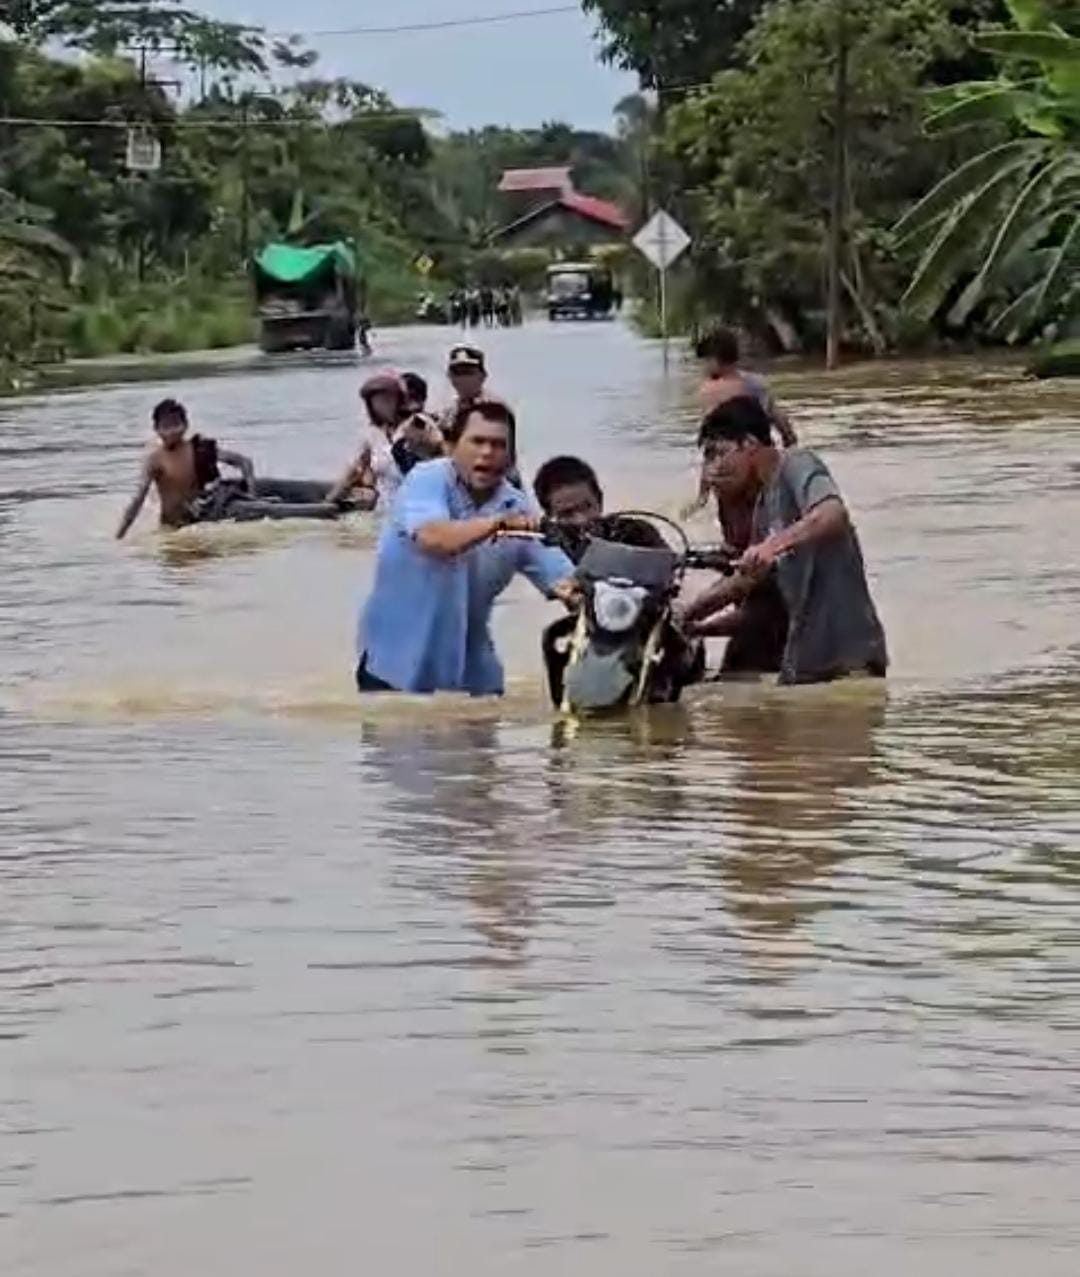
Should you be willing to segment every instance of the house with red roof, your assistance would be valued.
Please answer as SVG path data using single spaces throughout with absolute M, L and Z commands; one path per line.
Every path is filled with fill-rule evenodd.
M 556 250 L 584 245 L 591 247 L 622 242 L 631 228 L 625 212 L 612 202 L 578 192 L 574 189 L 569 166 L 538 169 L 508 170 L 503 175 L 499 187 L 500 192 L 524 201 L 520 215 L 492 235 L 492 243 L 502 247 L 549 247 Z
M 550 198 L 572 190 L 571 168 L 567 166 L 541 168 L 513 169 L 504 171 L 498 189 L 503 194 Z

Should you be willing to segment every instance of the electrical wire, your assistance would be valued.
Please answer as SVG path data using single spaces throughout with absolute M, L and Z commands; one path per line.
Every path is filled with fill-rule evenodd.
M 432 116 L 432 111 L 379 112 L 337 120 L 284 118 L 272 119 L 224 117 L 195 120 L 181 118 L 170 120 L 151 120 L 144 118 L 129 120 L 94 120 L 60 119 L 0 116 L 0 126 L 25 127 L 50 127 L 60 129 L 152 129 L 196 131 L 295 128 L 316 128 L 331 129 L 389 122 L 418 121 Z
M 386 26 L 354 27 L 337 29 L 273 33 L 296 35 L 309 39 L 363 35 L 396 35 L 491 25 L 563 14 L 580 12 L 579 5 L 562 5 L 515 11 L 506 13 Z

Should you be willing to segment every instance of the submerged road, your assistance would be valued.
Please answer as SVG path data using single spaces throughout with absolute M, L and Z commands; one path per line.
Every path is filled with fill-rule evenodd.
M 544 706 L 537 640 L 549 605 L 517 586 L 497 614 L 512 687 L 504 703 L 356 701 L 349 678 L 356 607 L 372 571 L 372 525 L 223 527 L 158 538 L 147 514 L 129 545 L 111 541 L 159 397 L 179 393 L 198 428 L 252 455 L 263 474 L 330 477 L 354 447 L 359 363 L 253 358 L 182 381 L 102 387 L 0 405 L 0 1244 L 6 1277 L 281 1277 L 309 1274 L 737 1274 L 742 1277 L 1073 1274 L 1079 1242 L 1076 1053 L 1080 1008 L 1080 558 L 1080 420 L 1074 383 L 1018 383 L 1014 370 L 961 362 L 869 365 L 833 377 L 788 371 L 776 383 L 802 434 L 833 465 L 857 518 L 895 661 L 888 689 L 699 689 L 681 709 L 570 732 Z M 610 502 L 676 510 L 693 491 L 692 370 L 663 379 L 657 350 L 620 326 L 537 325 L 487 336 L 493 387 L 519 406 L 526 473 L 554 451 L 580 451 L 602 472 Z M 439 398 L 446 332 L 387 332 L 378 358 L 428 374 Z

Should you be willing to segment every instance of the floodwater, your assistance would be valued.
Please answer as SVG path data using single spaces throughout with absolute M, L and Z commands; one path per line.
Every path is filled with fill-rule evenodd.
M 292 1277 L 309 1274 L 737 1274 L 741 1277 L 1075 1274 L 1080 1243 L 1080 555 L 1080 406 L 1076 384 L 1024 384 L 1008 366 L 901 364 L 777 377 L 802 433 L 833 465 L 857 518 L 895 660 L 889 687 L 700 689 L 680 710 L 568 731 L 544 707 L 536 642 L 548 605 L 516 586 L 497 618 L 512 685 L 503 704 L 384 700 L 361 709 L 349 686 L 353 616 L 372 569 L 370 526 L 229 528 L 158 538 L 147 515 L 129 544 L 111 541 L 157 397 L 177 389 L 202 429 L 253 455 L 264 473 L 330 476 L 350 454 L 358 367 L 291 359 L 232 363 L 218 377 L 90 390 L 0 406 L 0 1251 L 5 1277 Z M 678 508 L 692 491 L 690 370 L 662 379 L 658 352 L 620 327 L 538 326 L 489 338 L 494 385 L 520 405 L 527 467 L 570 447 L 594 460 L 616 503 Z M 386 333 L 383 356 L 437 376 L 447 333 Z

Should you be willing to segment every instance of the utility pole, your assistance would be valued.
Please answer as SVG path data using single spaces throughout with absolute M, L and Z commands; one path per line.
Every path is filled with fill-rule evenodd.
M 846 238 L 849 68 L 849 33 L 847 17 L 847 0 L 837 0 L 837 43 L 835 65 L 834 110 L 834 143 L 828 255 L 827 338 L 826 367 L 832 371 L 839 366 L 843 317 L 842 294 L 842 261 Z
M 250 253 L 249 204 L 250 164 L 250 151 L 248 130 L 249 116 L 249 101 L 246 95 L 241 100 L 241 125 L 242 129 L 241 152 L 241 185 L 240 250 L 241 265 L 246 268 Z

